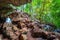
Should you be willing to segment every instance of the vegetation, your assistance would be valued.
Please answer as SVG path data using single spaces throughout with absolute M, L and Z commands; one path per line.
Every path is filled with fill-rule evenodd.
M 49 23 L 51 23 L 57 26 L 57 28 L 60 28 L 60 0 L 56 1 L 58 0 L 32 0 L 32 2 L 21 6 L 16 7 L 16 9 L 21 10 L 25 12 L 26 12 L 31 15 L 32 19 L 34 17 L 40 20 L 41 21 Z M 14 5 L 14 7 L 15 7 L 15 6 Z
M 31 0 L 1 0 L 0 3 L 0 39 L 3 40 L 27 40 L 25 39 L 30 40 L 60 40 L 60 13 L 59 15 L 60 11 L 59 8 L 60 10 L 60 0 L 56 1 L 58 0 L 32 0 L 32 3 Z

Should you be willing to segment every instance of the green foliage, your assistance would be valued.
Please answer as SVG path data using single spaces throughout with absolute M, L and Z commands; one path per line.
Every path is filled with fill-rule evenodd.
M 48 23 L 52 23 L 56 25 L 58 29 L 59 27 L 60 29 L 60 0 L 32 0 L 32 2 L 18 7 L 16 8 L 25 12 L 26 12 L 31 15 L 32 19 L 34 16 L 35 18 L 40 20 L 41 21 L 47 22 Z

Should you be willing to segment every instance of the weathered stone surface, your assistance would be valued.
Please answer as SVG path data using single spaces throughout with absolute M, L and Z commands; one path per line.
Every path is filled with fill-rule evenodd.
M 8 23 L 7 22 L 3 22 L 3 24 L 0 23 L 1 24 L 0 27 L 0 32 L 2 33 L 0 33 L 2 36 L 0 38 L 4 40 L 60 40 L 60 33 L 57 33 L 49 31 L 45 31 L 43 28 L 43 26 L 41 26 L 42 24 L 37 22 L 36 21 L 32 21 L 28 15 L 29 14 L 27 14 L 23 12 L 13 12 L 13 13 L 9 15 L 9 18 L 13 19 L 12 20 L 12 22 Z M 43 25 L 47 25 L 45 24 L 43 24 Z M 2 18 L 2 20 L 3 20 L 3 19 Z M 39 25 L 38 26 L 38 24 L 39 24 Z
M 25 4 L 31 2 L 31 0 L 0 0 L 0 6 L 9 5 L 7 4 L 12 4 L 16 6 Z

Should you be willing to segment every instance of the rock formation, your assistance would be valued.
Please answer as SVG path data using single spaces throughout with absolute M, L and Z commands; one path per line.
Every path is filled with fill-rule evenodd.
M 1 31 L 0 36 L 1 34 L 0 38 L 3 40 L 60 40 L 60 33 L 57 33 L 49 31 L 45 31 L 43 28 L 43 26 L 39 26 L 42 24 L 35 21 L 32 21 L 30 17 L 28 16 L 29 15 L 23 12 L 13 12 L 13 13 L 9 15 L 9 17 L 11 20 L 10 24 L 9 22 L 7 23 L 8 22 L 0 23 L 0 33 Z M 42 25 L 44 25 L 43 23 Z M 38 26 L 38 24 L 39 24 L 39 25 Z

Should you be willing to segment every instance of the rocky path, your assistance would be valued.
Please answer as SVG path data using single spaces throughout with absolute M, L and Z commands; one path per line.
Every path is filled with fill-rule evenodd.
M 23 12 L 14 12 L 8 16 L 5 22 L 1 22 L 0 25 L 0 39 L 3 40 L 60 40 L 60 33 L 51 32 L 51 29 L 52 31 L 53 27 L 48 28 L 48 30 L 46 31 L 43 29 L 46 27 L 43 27 L 47 24 L 42 24 L 38 22 L 34 21 L 32 21 L 28 14 L 27 14 Z M 1 18 L 1 20 L 2 20 L 2 19 Z

